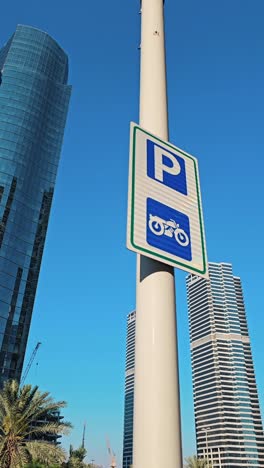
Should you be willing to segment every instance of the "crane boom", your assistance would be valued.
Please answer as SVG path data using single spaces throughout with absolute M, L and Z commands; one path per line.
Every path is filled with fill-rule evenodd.
M 33 351 L 31 356 L 24 373 L 21 379 L 21 386 L 23 385 L 30 369 L 35 357 L 38 350 L 41 344 L 41 342 L 38 342 L 35 347 Z
M 114 452 L 112 450 L 109 439 L 108 438 L 107 436 L 106 441 L 107 446 L 109 457 L 110 455 L 110 468 L 115 468 L 117 467 L 116 460 L 116 456 Z

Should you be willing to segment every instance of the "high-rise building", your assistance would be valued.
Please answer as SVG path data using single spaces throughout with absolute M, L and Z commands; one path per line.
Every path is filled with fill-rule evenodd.
M 66 54 L 49 35 L 37 29 L 27 26 L 19 25 L 12 36 L 0 51 L 0 387 L 6 379 L 13 378 L 20 379 L 28 336 L 49 217 L 71 91 L 71 87 L 67 85 L 68 73 L 68 59 Z
M 125 399 L 124 422 L 123 451 L 123 468 L 128 468 L 132 465 L 133 455 L 133 421 L 134 399 L 134 378 L 135 356 L 135 338 L 136 316 L 136 312 L 134 311 L 129 313 L 127 319 L 127 329 L 126 352 L 126 361 L 125 384 Z
M 214 468 L 223 468 L 264 467 L 264 438 L 257 390 L 243 297 L 241 282 L 240 278 L 233 276 L 232 265 L 224 263 L 210 263 L 209 268 L 210 281 L 191 274 L 187 278 L 187 287 L 193 376 L 197 453 L 199 457 L 208 457 L 213 463 Z

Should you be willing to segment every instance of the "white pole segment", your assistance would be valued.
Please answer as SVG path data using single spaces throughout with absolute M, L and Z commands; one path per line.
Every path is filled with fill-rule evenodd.
M 174 270 L 168 266 L 143 256 L 138 255 L 137 264 L 136 346 L 135 367 L 134 412 L 133 457 L 133 468 L 182 468 L 182 459 L 180 416 L 180 403 L 177 346 L 176 316 Z M 140 102 L 140 125 L 163 139 L 168 140 L 168 130 L 166 74 L 164 34 L 163 0 L 142 0 L 141 55 Z

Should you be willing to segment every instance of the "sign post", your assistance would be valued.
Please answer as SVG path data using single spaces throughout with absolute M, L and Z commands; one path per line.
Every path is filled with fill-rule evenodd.
M 133 468 L 182 468 L 182 462 L 179 380 L 178 368 L 174 272 L 173 267 L 139 254 L 137 260 L 136 337 L 134 406 L 133 463 Z M 163 140 L 168 140 L 168 125 L 164 34 L 163 0 L 142 0 L 141 51 L 140 100 L 140 125 Z M 155 176 L 161 177 L 158 171 Z
M 127 247 L 138 253 L 137 260 L 136 332 L 135 353 L 134 422 L 133 447 L 133 468 L 182 468 L 182 460 L 179 383 L 174 268 L 181 268 L 187 271 L 208 278 L 208 272 L 197 159 L 168 142 L 168 128 L 164 28 L 164 0 L 141 0 L 142 14 L 141 39 L 140 110 L 140 126 L 131 123 Z

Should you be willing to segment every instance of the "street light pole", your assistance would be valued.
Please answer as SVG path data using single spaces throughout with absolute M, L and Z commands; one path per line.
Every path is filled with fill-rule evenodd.
M 163 466 L 167 468 L 182 468 L 179 379 L 178 368 L 175 291 L 174 272 L 173 268 L 138 254 L 137 263 L 137 305 L 135 364 L 134 415 L 133 453 L 133 468 L 159 468 Z M 164 30 L 164 0 L 142 0 L 141 51 L 140 100 L 140 125 L 163 140 L 168 140 L 167 90 L 166 81 L 165 49 Z

